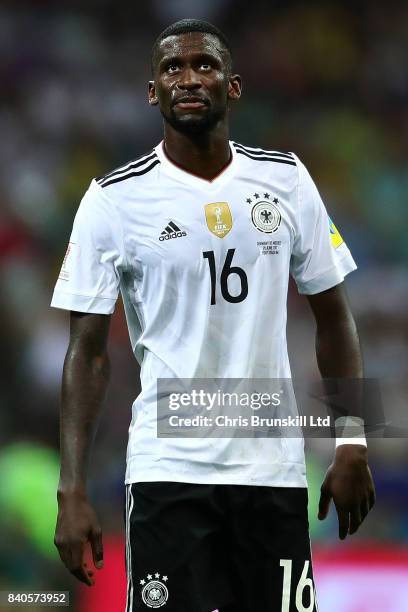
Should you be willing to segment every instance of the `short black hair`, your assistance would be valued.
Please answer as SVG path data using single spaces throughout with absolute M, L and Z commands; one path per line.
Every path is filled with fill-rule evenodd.
M 232 52 L 230 44 L 227 38 L 221 30 L 212 24 L 204 20 L 194 19 L 182 19 L 172 24 L 159 34 L 152 47 L 151 60 L 152 73 L 154 70 L 158 49 L 162 40 L 171 36 L 185 34 L 195 32 L 210 34 L 218 38 L 227 53 L 228 66 L 230 70 L 232 66 Z

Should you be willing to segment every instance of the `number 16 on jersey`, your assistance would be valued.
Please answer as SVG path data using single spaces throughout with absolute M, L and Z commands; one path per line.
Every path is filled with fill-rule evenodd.
M 228 249 L 224 264 L 221 271 L 220 280 L 221 293 L 223 298 L 230 303 L 239 303 L 246 299 L 248 292 L 248 281 L 247 276 L 244 270 L 237 266 L 230 266 L 236 249 Z M 203 258 L 208 260 L 210 270 L 211 284 L 211 305 L 216 305 L 216 292 L 217 274 L 214 251 L 205 251 L 203 254 Z M 238 295 L 233 295 L 229 292 L 228 285 L 228 277 L 233 274 L 237 274 L 239 276 L 241 283 L 241 289 Z

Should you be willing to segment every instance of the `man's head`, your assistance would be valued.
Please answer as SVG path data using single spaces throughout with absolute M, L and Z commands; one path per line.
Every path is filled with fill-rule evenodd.
M 215 128 L 222 120 L 226 118 L 229 100 L 239 99 L 241 90 L 240 76 L 232 74 L 232 63 L 230 46 L 224 34 L 207 22 L 199 20 L 185 19 L 170 26 L 159 35 L 152 48 L 152 68 L 153 80 L 149 82 L 149 104 L 158 105 L 165 121 L 178 131 L 199 134 Z

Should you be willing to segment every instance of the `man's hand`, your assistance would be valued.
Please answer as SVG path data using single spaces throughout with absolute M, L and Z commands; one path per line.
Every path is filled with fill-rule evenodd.
M 66 494 L 58 492 L 59 509 L 54 541 L 63 562 L 69 571 L 79 580 L 90 586 L 94 585 L 94 572 L 88 569 L 84 559 L 85 547 L 88 541 L 91 546 L 94 565 L 98 569 L 103 568 L 103 556 L 102 533 L 96 514 L 83 493 L 72 493 Z
M 367 448 L 362 445 L 344 444 L 337 447 L 334 461 L 328 469 L 321 490 L 318 518 L 323 521 L 328 513 L 331 499 L 332 497 L 337 511 L 339 522 L 339 538 L 343 540 L 347 534 L 355 533 L 375 503 L 375 489 L 367 458 Z

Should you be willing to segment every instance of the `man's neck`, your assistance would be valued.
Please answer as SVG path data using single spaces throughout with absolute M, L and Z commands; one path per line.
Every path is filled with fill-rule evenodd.
M 210 180 L 216 177 L 230 161 L 231 155 L 228 136 L 228 127 L 223 125 L 212 131 L 202 134 L 195 134 L 187 135 L 175 130 L 167 124 L 164 125 L 164 148 L 166 153 L 170 160 L 185 170 L 202 178 Z

